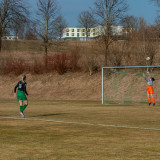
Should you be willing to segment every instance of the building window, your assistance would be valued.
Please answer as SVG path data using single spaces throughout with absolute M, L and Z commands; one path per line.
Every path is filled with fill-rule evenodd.
M 77 29 L 77 32 L 80 32 L 80 29 Z
M 72 29 L 72 32 L 74 32 L 74 29 Z
M 82 33 L 82 36 L 85 36 L 85 33 Z
M 78 38 L 80 36 L 78 32 L 77 35 Z
M 72 36 L 74 36 L 74 33 L 72 33 Z
M 85 32 L 85 29 L 83 29 L 82 32 Z
M 88 36 L 90 36 L 90 32 L 88 32 Z
M 66 33 L 66 36 L 69 36 L 69 33 Z

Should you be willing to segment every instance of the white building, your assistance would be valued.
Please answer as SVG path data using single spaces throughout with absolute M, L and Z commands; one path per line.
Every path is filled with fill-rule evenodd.
M 3 36 L 2 39 L 5 40 L 18 40 L 18 36 L 10 35 L 5 35 L 7 36 Z
M 66 28 L 63 30 L 63 34 L 62 39 L 65 40 L 86 40 L 86 33 L 85 28 L 71 27 L 70 28 Z M 96 38 L 105 33 L 105 28 L 102 26 L 98 26 L 94 28 L 90 28 L 88 34 L 88 40 L 91 40 Z M 124 27 L 122 26 L 111 26 L 112 30 L 112 35 L 114 36 L 118 35 L 116 36 L 122 36 L 123 34 Z
M 65 40 L 86 40 L 86 33 L 85 28 L 75 27 L 69 27 L 71 28 L 66 28 L 63 30 L 63 34 L 62 39 Z M 90 28 L 88 32 L 88 40 L 89 40 L 93 39 L 95 32 L 94 28 Z
M 112 36 L 118 35 L 116 36 L 122 36 L 123 34 L 124 27 L 122 26 L 111 26 L 112 30 Z

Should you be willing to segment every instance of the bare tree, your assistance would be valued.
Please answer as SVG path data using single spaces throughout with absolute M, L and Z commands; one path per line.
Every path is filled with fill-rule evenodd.
M 80 13 L 78 17 L 78 21 L 80 26 L 84 27 L 85 29 L 86 40 L 87 40 L 90 32 L 90 29 L 96 25 L 96 19 L 95 19 L 93 14 L 91 12 L 87 11 L 84 11 Z
M 57 20 L 57 18 L 59 15 L 59 8 L 57 3 L 56 0 L 38 0 L 37 7 L 38 5 L 37 19 L 36 17 L 37 32 L 38 36 L 43 40 L 44 48 L 45 55 L 47 56 L 49 43 L 49 40 L 53 39 L 55 35 L 55 29 L 54 27 Z
M 27 16 L 29 13 L 26 8 L 25 5 L 24 0 L 0 0 L 0 50 L 1 52 L 2 44 L 2 38 L 4 34 L 8 28 L 12 28 L 10 27 L 17 23 L 23 23 L 27 21 Z
M 157 16 L 155 20 L 155 24 L 160 26 L 160 16 Z
M 157 16 L 155 20 L 155 29 L 157 32 L 158 37 L 160 38 L 160 16 Z
M 138 22 L 138 18 L 134 16 L 130 16 L 128 15 L 124 17 L 123 17 L 121 21 L 121 24 L 125 27 L 132 29 L 138 30 L 138 25 L 139 27 Z
M 28 40 L 37 40 L 38 39 L 36 33 L 36 27 L 34 25 L 33 23 L 33 25 L 28 27 L 25 33 L 25 39 Z
M 160 0 L 149 0 L 155 3 L 160 7 Z
M 138 23 L 139 21 L 139 31 L 138 29 L 139 40 L 141 40 L 144 44 L 145 47 L 146 38 L 147 40 L 146 33 L 147 24 L 144 18 L 140 17 Z
M 112 41 L 111 37 L 112 29 L 112 25 L 116 24 L 124 15 L 123 15 L 127 10 L 128 6 L 126 2 L 126 0 L 96 0 L 94 4 L 93 12 L 97 15 L 99 24 L 103 27 L 103 32 L 101 33 L 101 37 L 104 43 L 105 47 L 105 65 L 107 65 L 107 60 L 109 52 L 109 47 Z
M 156 4 L 159 9 L 157 11 L 157 15 L 155 19 L 155 22 L 157 26 L 159 29 L 160 31 L 160 9 L 159 11 L 160 7 L 160 0 L 149 0 L 152 2 Z
M 54 24 L 55 28 L 54 31 L 55 29 L 55 36 L 56 34 L 59 38 L 59 40 L 61 40 L 63 33 L 64 28 L 68 27 L 67 26 L 67 24 L 64 18 L 60 15 L 57 19 L 55 25 Z
M 17 41 L 17 38 L 23 39 L 23 36 L 22 35 L 24 34 L 24 30 L 29 23 L 29 20 L 27 19 L 24 21 L 20 21 L 19 18 L 15 17 L 15 23 L 14 23 L 10 26 L 10 30 L 13 30 L 11 31 L 15 34 L 16 38 Z

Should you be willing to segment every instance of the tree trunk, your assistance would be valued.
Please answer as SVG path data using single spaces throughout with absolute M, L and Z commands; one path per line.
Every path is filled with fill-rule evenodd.
M 45 53 L 46 57 L 48 53 L 48 48 L 46 43 L 45 45 Z
M 44 47 L 45 51 L 45 68 L 47 72 L 48 66 L 48 58 L 47 60 L 48 52 L 48 45 L 46 41 L 44 46 L 45 48 Z
M 59 39 L 61 42 L 62 38 L 62 32 L 60 32 L 60 39 Z
M 46 54 L 44 57 L 45 69 L 47 73 L 48 67 L 48 59 Z
M 3 34 L 2 33 L 2 29 L 0 25 L 0 53 L 2 49 L 2 38 Z
M 108 32 L 105 36 L 105 62 L 104 63 L 106 67 L 108 65 L 107 61 L 109 52 L 109 47 L 110 43 L 109 45 L 110 41 L 109 43 L 109 37 Z
M 0 53 L 2 49 L 2 37 L 0 35 Z
M 107 44 L 106 43 L 105 54 L 105 62 L 104 63 L 106 67 L 108 65 L 107 61 L 109 52 L 109 48 Z

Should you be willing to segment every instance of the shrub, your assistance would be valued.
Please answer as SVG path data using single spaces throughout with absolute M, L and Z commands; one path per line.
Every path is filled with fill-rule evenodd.
M 56 54 L 52 56 L 47 56 L 47 70 L 48 72 L 52 71 L 56 71 L 59 74 L 63 74 L 69 70 L 72 71 L 77 71 L 79 69 L 78 65 L 79 57 L 81 56 L 71 53 L 73 54 L 60 53 L 62 54 L 58 53 L 60 54 Z
M 88 72 L 88 70 L 90 75 L 91 75 L 95 72 L 98 71 L 99 67 L 98 64 L 97 60 L 98 62 L 97 57 L 97 55 L 95 54 L 91 54 L 89 55 L 90 54 L 86 55 L 83 57 L 81 64 L 82 63 L 81 65 L 83 65 L 83 69 Z
M 80 55 L 78 54 L 71 53 L 69 57 L 69 61 L 68 64 L 69 62 L 68 66 L 70 70 L 74 72 L 80 69 L 80 68 L 78 64 L 80 57 Z
M 40 74 L 44 73 L 45 69 L 44 65 L 43 65 L 42 61 L 39 60 L 39 62 L 36 58 L 36 61 L 35 59 L 33 65 L 31 65 L 30 70 L 31 73 L 34 74 Z
M 23 73 L 26 69 L 26 64 L 24 59 L 18 58 L 20 59 L 10 58 L 12 59 L 7 59 L 5 66 L 3 70 L 3 73 L 6 74 L 12 73 L 16 75 L 19 75 Z
M 67 70 L 68 66 L 68 55 L 67 57 L 66 53 L 61 53 L 63 54 L 56 54 L 52 56 L 48 56 L 47 59 L 47 70 L 50 71 L 55 71 L 60 74 L 64 74 Z

